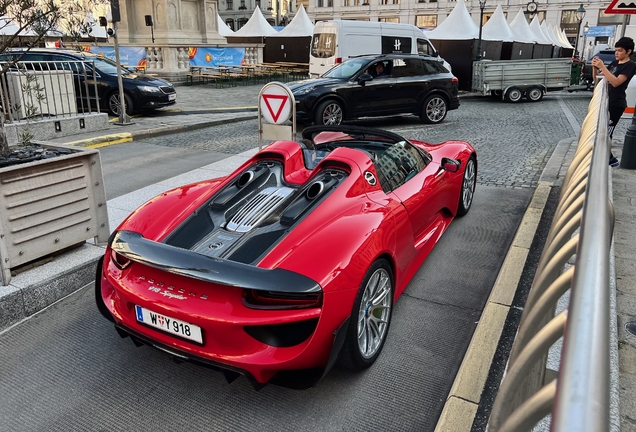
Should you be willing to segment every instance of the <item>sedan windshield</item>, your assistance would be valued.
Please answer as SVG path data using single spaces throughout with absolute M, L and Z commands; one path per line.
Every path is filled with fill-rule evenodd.
M 331 69 L 323 75 L 323 77 L 336 78 L 349 79 L 357 73 L 369 63 L 369 59 L 363 59 L 359 58 L 357 59 L 351 59 Z
M 93 57 L 89 59 L 96 61 L 95 62 L 95 67 L 101 72 L 105 74 L 112 75 L 117 75 L 117 67 L 116 63 L 106 58 L 102 57 Z M 129 73 L 129 71 L 122 67 L 122 75 L 125 75 Z

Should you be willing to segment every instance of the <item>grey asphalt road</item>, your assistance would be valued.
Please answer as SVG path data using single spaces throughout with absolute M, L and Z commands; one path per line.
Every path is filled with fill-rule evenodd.
M 549 95 L 540 103 L 511 105 L 480 99 L 468 100 L 441 125 L 423 126 L 413 117 L 359 122 L 396 131 L 406 136 L 435 142 L 447 139 L 467 139 L 479 149 L 479 184 L 472 211 L 465 217 L 454 221 L 397 303 L 386 346 L 376 365 L 361 374 L 335 369 L 315 389 L 299 392 L 268 386 L 256 393 L 244 378 L 227 385 L 221 374 L 188 364 L 173 364 L 166 354 L 122 340 L 95 309 L 92 289 L 86 288 L 0 335 L 0 387 L 3 391 L 0 406 L 0 429 L 14 431 L 117 431 L 140 430 L 244 431 L 261 430 L 292 431 L 432 431 L 500 266 L 542 170 L 558 140 L 574 135 L 574 125 L 582 120 L 590 95 L 566 94 L 558 97 Z M 103 160 L 112 160 L 136 154 L 139 161 L 124 168 L 105 166 L 107 188 L 126 173 L 141 186 L 171 176 L 167 168 L 151 168 L 152 180 L 144 178 L 144 153 L 153 154 L 168 167 L 180 170 L 208 163 L 203 157 L 218 158 L 252 148 L 255 134 L 249 122 L 119 145 L 104 150 Z M 108 191 L 116 197 L 127 189 L 121 185 Z M 188 153 L 187 163 L 178 157 Z

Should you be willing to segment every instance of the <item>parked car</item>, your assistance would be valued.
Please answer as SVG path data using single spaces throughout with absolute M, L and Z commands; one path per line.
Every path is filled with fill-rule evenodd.
M 85 98 L 87 92 L 93 108 L 97 107 L 95 101 L 99 101 L 100 108 L 108 111 L 114 115 L 119 115 L 120 109 L 118 80 L 116 63 L 107 58 L 90 53 L 55 49 L 44 49 L 36 48 L 28 51 L 17 49 L 10 50 L 0 54 L 0 62 L 23 62 L 22 66 L 43 71 L 72 70 L 75 78 L 76 97 L 78 98 L 78 112 L 82 107 L 82 94 Z M 176 92 L 172 84 L 162 79 L 142 74 L 134 73 L 122 68 L 122 82 L 124 89 L 126 111 L 129 115 L 135 112 L 168 106 L 176 103 Z M 93 72 L 93 62 L 96 68 Z M 97 86 L 97 95 L 94 93 Z
M 112 233 L 103 258 L 98 264 L 95 287 L 97 306 L 103 316 L 113 322 L 121 337 L 130 337 L 137 346 L 148 344 L 182 361 L 190 361 L 223 370 L 229 382 L 244 374 L 257 389 L 268 383 L 302 389 L 315 385 L 337 361 L 355 371 L 370 367 L 379 356 L 387 337 L 395 302 L 453 219 L 466 214 L 471 207 L 477 176 L 477 154 L 469 143 L 454 140 L 438 144 L 409 140 L 393 133 L 364 127 L 346 126 L 311 126 L 304 129 L 301 142 L 276 141 L 226 177 L 191 184 L 161 194 L 136 210 Z
M 588 91 L 589 90 L 593 89 L 594 86 L 592 70 L 593 69 L 591 61 L 591 57 L 590 59 L 586 61 L 583 71 L 583 82 L 587 84 Z M 615 54 L 615 50 L 611 49 L 612 50 L 602 50 L 596 53 L 594 56 L 598 56 L 603 62 L 607 66 L 616 59 Z
M 426 123 L 438 123 L 444 120 L 448 111 L 459 108 L 458 79 L 445 68 L 441 59 L 424 55 L 410 54 L 387 54 L 352 58 L 338 65 L 319 77 L 287 84 L 295 97 L 297 119 L 302 122 L 313 122 L 324 125 L 339 125 L 345 120 L 368 116 L 380 116 L 400 114 L 416 114 Z M 386 73 L 380 77 L 376 75 L 377 64 L 382 64 Z

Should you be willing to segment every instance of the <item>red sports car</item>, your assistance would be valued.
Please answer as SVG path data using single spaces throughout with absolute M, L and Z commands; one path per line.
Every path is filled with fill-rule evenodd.
M 98 269 L 95 288 L 98 308 L 124 338 L 129 336 L 137 345 L 148 344 L 172 355 L 176 359 L 191 361 L 223 370 L 229 382 L 243 374 L 258 388 L 268 382 L 294 388 L 307 388 L 316 384 L 336 362 L 357 370 L 371 366 L 382 350 L 390 326 L 392 306 L 454 217 L 468 213 L 476 184 L 477 154 L 470 144 L 456 140 L 437 144 L 407 140 L 391 132 L 356 126 L 317 126 L 304 129 L 302 142 L 278 141 L 261 151 L 229 176 L 180 187 L 148 201 L 132 214 L 114 232 Z

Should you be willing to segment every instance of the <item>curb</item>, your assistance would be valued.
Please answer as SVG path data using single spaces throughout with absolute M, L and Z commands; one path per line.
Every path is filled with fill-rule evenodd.
M 131 132 L 112 134 L 64 143 L 67 145 L 92 148 L 96 148 L 133 141 L 141 139 L 178 133 L 185 132 L 218 125 L 238 122 L 248 120 L 256 119 L 258 115 L 249 115 L 249 116 L 229 118 L 225 119 L 205 121 L 199 123 L 195 123 L 183 125 L 175 125 L 165 126 Z
M 467 432 L 471 430 L 494 356 L 510 308 L 534 237 L 553 184 L 540 181 L 529 204 L 506 256 L 494 285 L 454 381 L 435 429 L 435 432 Z
M 7 294 L 0 296 L 0 334 L 26 319 L 43 310 L 60 300 L 75 292 L 84 288 L 94 281 L 97 264 L 100 256 L 68 269 L 63 274 L 55 276 L 40 283 L 21 288 L 9 286 L 3 288 L 12 290 Z

